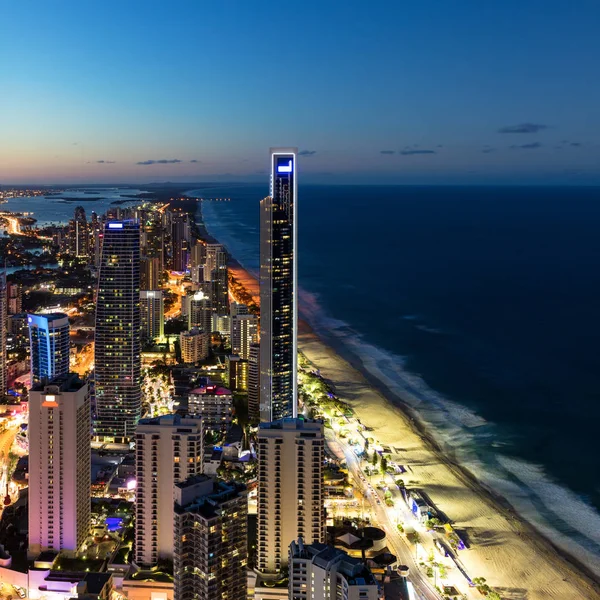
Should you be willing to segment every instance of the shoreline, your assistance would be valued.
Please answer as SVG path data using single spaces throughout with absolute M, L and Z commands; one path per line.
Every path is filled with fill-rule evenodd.
M 448 516 L 456 529 L 466 529 L 471 539 L 470 550 L 461 552 L 460 559 L 464 562 L 471 577 L 485 577 L 491 586 L 507 596 L 532 600 L 553 599 L 590 600 L 600 597 L 600 582 L 597 575 L 589 568 L 550 540 L 533 525 L 523 518 L 506 498 L 482 482 L 467 468 L 457 461 L 447 456 L 435 437 L 413 408 L 363 367 L 353 354 L 325 337 L 320 337 L 306 321 L 299 319 L 298 345 L 309 361 L 319 368 L 324 379 L 333 385 L 339 398 L 350 405 L 361 422 L 373 431 L 381 443 L 394 447 L 403 445 L 402 436 L 397 433 L 390 435 L 374 422 L 387 423 L 386 429 L 399 429 L 390 423 L 402 421 L 399 431 L 408 430 L 426 452 L 433 456 L 441 469 L 445 469 L 469 493 L 476 497 L 488 510 L 506 522 L 502 532 L 525 548 L 513 554 L 516 563 L 520 554 L 530 564 L 529 573 L 514 571 L 515 567 L 506 565 L 509 573 L 517 573 L 515 581 L 493 568 L 491 574 L 482 569 L 483 561 L 474 559 L 480 543 L 471 535 L 474 524 L 454 518 L 453 512 L 460 503 L 468 503 L 467 499 L 451 502 L 446 499 L 440 500 L 440 491 L 432 481 L 419 481 L 419 485 Z M 231 256 L 229 267 L 233 275 L 253 296 L 257 295 L 259 281 Z M 369 406 L 361 393 L 350 393 L 344 388 L 351 383 L 360 387 L 368 387 L 380 406 Z M 497 544 L 496 554 L 509 554 L 513 552 L 510 539 Z M 406 478 L 419 472 L 404 453 L 399 456 L 411 469 Z M 530 579 L 541 580 L 533 582 L 524 590 L 522 586 Z M 469 569 L 470 563 L 479 564 L 479 570 Z M 372 413 L 383 408 L 379 417 Z M 526 595 L 514 596 L 517 591 Z M 546 564 L 530 566 L 542 561 Z M 360 402 L 352 395 L 361 396 Z M 345 375 L 346 382 L 337 373 Z
M 600 579 L 589 567 L 555 544 L 534 526 L 523 518 L 506 498 L 482 482 L 467 468 L 453 458 L 448 456 L 416 411 L 399 396 L 366 370 L 357 357 L 325 336 L 319 336 L 306 321 L 299 320 L 298 347 L 334 387 L 341 400 L 348 402 L 362 423 L 371 429 L 382 444 L 403 449 L 394 459 L 411 467 L 411 475 L 417 478 L 416 482 L 434 501 L 439 509 L 446 513 L 457 529 L 466 531 L 470 540 L 470 550 L 461 552 L 460 557 L 471 577 L 485 577 L 490 585 L 508 598 L 589 600 L 600 599 Z M 258 296 L 258 281 L 230 254 L 229 267 L 233 276 L 254 296 Z M 213 240 L 201 218 L 198 226 L 200 231 Z M 465 512 L 472 512 L 476 516 L 466 517 Z
M 507 499 L 482 482 L 467 468 L 455 459 L 447 456 L 433 433 L 410 405 L 367 370 L 358 358 L 340 344 L 324 335 L 320 336 L 307 322 L 299 319 L 299 348 L 333 386 L 342 401 L 348 402 L 361 422 L 372 430 L 382 445 L 403 449 L 399 454 L 393 453 L 394 459 L 411 467 L 410 475 L 417 478 L 414 483 L 431 497 L 439 509 L 446 514 L 457 529 L 467 531 L 471 550 L 461 552 L 460 557 L 471 577 L 485 577 L 490 585 L 507 598 L 589 600 L 600 599 L 600 578 L 589 567 L 559 547 L 520 515 Z M 234 277 L 254 296 L 258 296 L 258 281 L 230 254 L 229 267 Z M 214 240 L 200 217 L 197 224 L 202 236 Z

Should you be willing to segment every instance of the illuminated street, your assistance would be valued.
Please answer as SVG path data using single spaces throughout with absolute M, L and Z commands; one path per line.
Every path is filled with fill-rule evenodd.
M 433 543 L 433 537 L 414 519 L 395 483 L 393 476 L 387 474 L 383 476 L 378 473 L 370 477 L 364 470 L 368 463 L 357 456 L 355 450 L 357 446 L 353 446 L 330 429 L 326 429 L 326 438 L 329 447 L 338 458 L 345 458 L 349 474 L 353 479 L 354 487 L 359 490 L 368 503 L 363 512 L 370 515 L 375 524 L 386 531 L 388 548 L 398 557 L 398 564 L 407 565 L 410 569 L 409 579 L 415 587 L 418 596 L 427 600 L 440 599 L 439 593 L 434 589 L 434 584 L 417 563 L 427 562 L 432 553 L 438 563 L 443 561 L 447 573 L 444 584 L 453 585 L 469 598 L 477 598 L 475 591 L 467 586 L 464 578 L 452 564 L 439 556 Z M 399 533 L 397 526 L 400 522 L 408 530 L 417 530 L 422 541 L 415 546 L 409 546 L 405 537 Z M 384 495 L 377 487 L 383 479 L 391 492 L 394 506 L 389 507 L 385 504 Z M 351 430 L 350 439 L 362 439 L 360 427 L 354 418 L 349 418 L 347 424 Z M 437 578 L 437 570 L 434 571 L 438 587 L 441 583 Z

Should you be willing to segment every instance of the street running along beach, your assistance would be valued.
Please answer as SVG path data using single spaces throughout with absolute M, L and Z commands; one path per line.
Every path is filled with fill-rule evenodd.
M 438 509 L 450 519 L 454 527 L 468 536 L 469 549 L 460 552 L 460 558 L 471 578 L 482 577 L 505 598 L 535 600 L 600 600 L 599 575 L 553 545 L 540 533 L 518 515 L 506 500 L 482 485 L 473 475 L 444 453 L 410 406 L 378 380 L 353 356 L 324 342 L 304 321 L 299 326 L 299 348 L 333 387 L 338 396 L 352 407 L 357 417 L 379 443 L 396 450 L 392 455 L 393 460 L 410 468 L 406 481 L 408 485 L 422 489 L 432 500 Z M 259 303 L 259 289 L 257 279 L 232 258 L 230 264 L 231 273 Z M 199 209 L 196 214 L 201 235 L 213 240 L 200 220 Z

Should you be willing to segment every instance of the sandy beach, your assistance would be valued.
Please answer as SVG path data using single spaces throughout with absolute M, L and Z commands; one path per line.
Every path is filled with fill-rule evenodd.
M 557 549 L 531 526 L 520 518 L 503 499 L 497 498 L 458 466 L 451 464 L 436 447 L 425 431 L 420 431 L 413 420 L 372 385 L 360 371 L 338 355 L 315 334 L 305 323 L 300 323 L 299 346 L 308 359 L 318 367 L 323 377 L 333 384 L 339 397 L 350 404 L 362 423 L 373 430 L 372 434 L 380 443 L 400 450 L 392 459 L 412 468 L 406 482 L 424 490 L 439 509 L 451 519 L 456 529 L 467 531 L 471 549 L 460 552 L 460 557 L 471 577 L 482 577 L 506 599 L 523 600 L 600 600 L 600 586 L 592 578 L 595 574 L 588 574 L 561 551 Z M 232 275 L 254 295 L 258 297 L 258 282 L 239 265 L 230 265 Z

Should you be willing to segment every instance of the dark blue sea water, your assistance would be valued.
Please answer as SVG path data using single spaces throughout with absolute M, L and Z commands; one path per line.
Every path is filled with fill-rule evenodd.
M 299 193 L 299 276 L 301 313 L 323 337 L 347 353 L 413 407 L 443 443 L 446 451 L 459 459 L 483 481 L 507 497 L 520 512 L 551 537 L 590 565 L 597 565 L 600 555 L 600 468 L 598 444 L 600 426 L 600 188 L 512 187 L 302 186 Z M 203 202 L 203 213 L 208 228 L 247 269 L 258 270 L 258 202 L 267 192 L 266 186 L 224 186 L 192 195 L 232 198 L 230 202 Z

